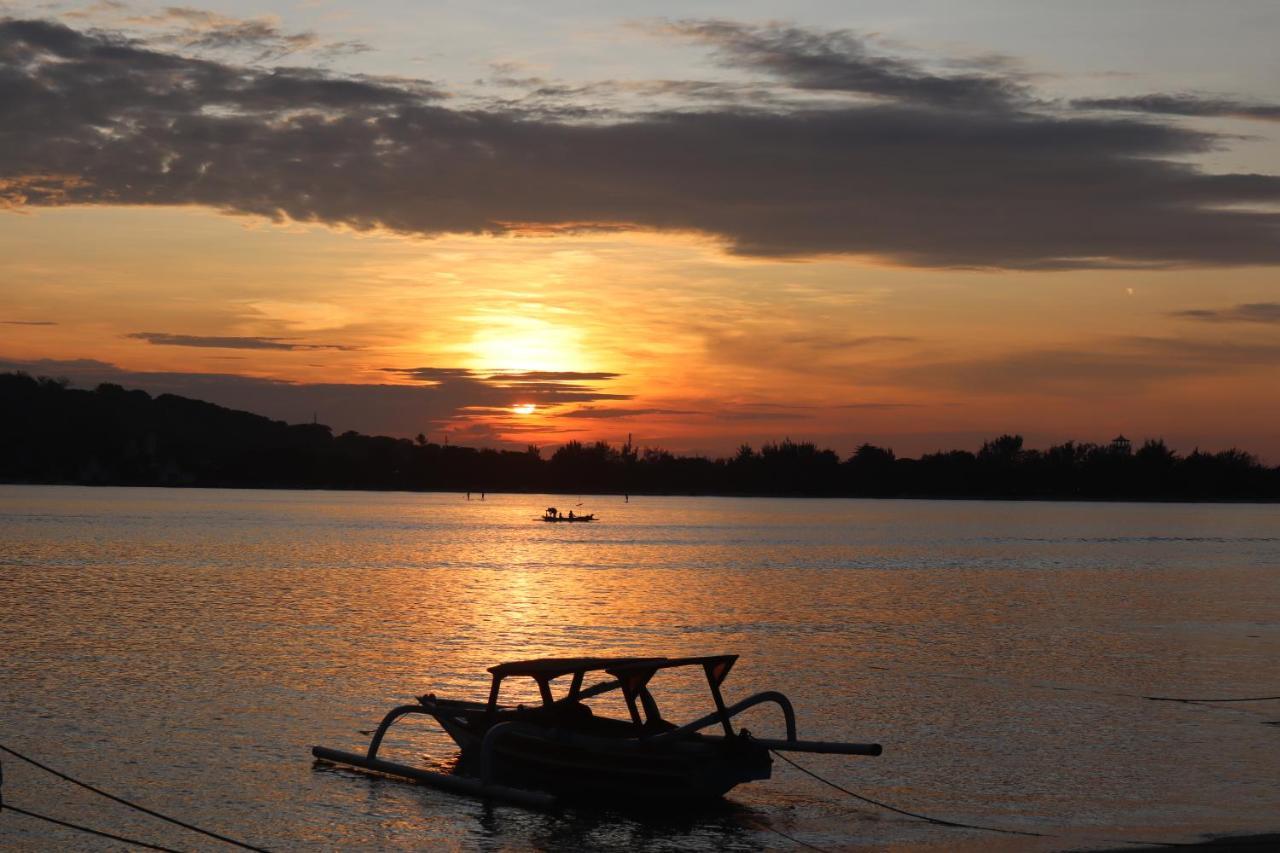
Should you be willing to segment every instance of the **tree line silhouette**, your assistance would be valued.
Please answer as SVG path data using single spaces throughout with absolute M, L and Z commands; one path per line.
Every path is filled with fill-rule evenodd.
M 0 480 L 7 482 L 106 485 L 612 493 L 981 498 L 1197 500 L 1280 500 L 1280 467 L 1265 467 L 1251 454 L 1235 449 L 1179 455 L 1159 440 L 1148 440 L 1134 451 L 1126 441 L 1098 444 L 1068 442 L 1043 450 L 1027 449 L 1020 435 L 1004 435 L 985 443 L 977 453 L 957 449 L 901 459 L 890 449 L 864 444 L 846 458 L 810 443 L 785 440 L 755 449 L 745 444 L 731 457 L 678 456 L 662 449 L 570 441 L 545 459 L 536 446 L 520 451 L 475 448 L 350 432 L 335 435 L 323 424 L 292 424 L 175 395 L 156 396 L 108 383 L 91 390 L 73 389 L 67 381 L 7 372 L 0 376 Z

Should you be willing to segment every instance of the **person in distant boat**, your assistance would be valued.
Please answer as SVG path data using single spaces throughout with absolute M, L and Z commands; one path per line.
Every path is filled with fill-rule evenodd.
M 571 520 L 573 520 L 575 516 L 573 510 L 570 510 L 568 517 Z

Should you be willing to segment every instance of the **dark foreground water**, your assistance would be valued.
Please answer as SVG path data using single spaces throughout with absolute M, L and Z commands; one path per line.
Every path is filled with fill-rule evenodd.
M 1112 837 L 1188 841 L 1202 834 L 1280 829 L 1280 702 L 1209 705 L 1145 701 L 1141 696 L 1238 697 L 1280 695 L 1280 506 L 651 498 L 500 496 L 469 502 L 459 495 L 0 487 L 0 742 L 176 816 L 275 849 L 482 849 L 745 850 L 790 847 L 779 832 L 827 849 L 1079 849 Z M 915 811 L 1067 837 L 1039 840 L 933 826 L 870 808 L 778 762 L 774 779 L 741 787 L 714 813 L 660 819 L 597 812 L 534 813 L 312 765 L 311 744 L 361 749 L 382 712 L 425 691 L 482 699 L 493 662 L 546 655 L 721 653 L 743 656 L 725 686 L 730 701 L 762 689 L 782 689 L 797 706 L 801 737 L 881 741 L 883 757 L 795 756 L 801 763 L 853 790 Z M 227 849 L 131 813 L 5 757 L 4 801 L 185 850 Z M 0 814 L 0 849 L 115 849 L 8 812 Z M 453 750 L 423 717 L 394 728 L 383 754 L 409 761 L 448 762 Z M 653 687 L 667 717 L 682 721 L 709 709 L 704 685 L 660 674 Z M 599 515 L 596 525 L 547 525 L 533 520 L 549 503 Z M 758 734 L 782 734 L 776 714 L 761 708 L 741 720 Z

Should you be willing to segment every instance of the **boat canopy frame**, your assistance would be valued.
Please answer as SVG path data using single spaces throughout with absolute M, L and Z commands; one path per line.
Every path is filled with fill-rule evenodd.
M 486 709 L 490 716 L 496 715 L 499 709 L 498 701 L 502 683 L 507 677 L 529 677 L 535 681 L 544 707 L 550 708 L 559 704 L 569 704 L 616 689 L 621 689 L 633 724 L 642 729 L 648 724 L 655 725 L 662 719 L 656 703 L 648 689 L 648 684 L 659 670 L 681 667 L 702 666 L 716 709 L 715 714 L 728 737 L 733 737 L 731 718 L 721 691 L 721 686 L 737 659 L 738 655 L 712 655 L 687 657 L 543 658 L 498 664 L 488 669 L 493 677 Z M 567 674 L 573 677 L 565 697 L 556 700 L 551 689 L 551 681 Z M 586 675 L 591 672 L 604 672 L 615 680 L 603 682 L 583 691 L 582 686 Z

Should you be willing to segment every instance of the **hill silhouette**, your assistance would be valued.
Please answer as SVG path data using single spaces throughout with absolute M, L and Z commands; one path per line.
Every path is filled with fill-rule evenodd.
M 348 432 L 336 436 L 322 424 L 291 424 L 168 393 L 158 396 L 108 383 L 91 390 L 71 388 L 66 381 L 5 372 L 0 380 L 0 481 L 15 483 L 280 488 L 814 496 L 1280 501 L 1280 468 L 1265 467 L 1252 455 L 1236 449 L 1179 455 L 1159 440 L 1148 440 L 1134 451 L 1125 440 L 1105 445 L 1069 442 L 1042 450 L 1026 449 L 1020 435 L 1004 435 L 985 443 L 978 453 L 955 450 L 899 459 L 892 450 L 865 444 L 843 460 L 835 451 L 788 440 L 755 448 L 745 445 L 729 458 L 678 456 L 661 449 L 569 441 L 545 460 L 535 446 L 523 451 L 483 449 Z

